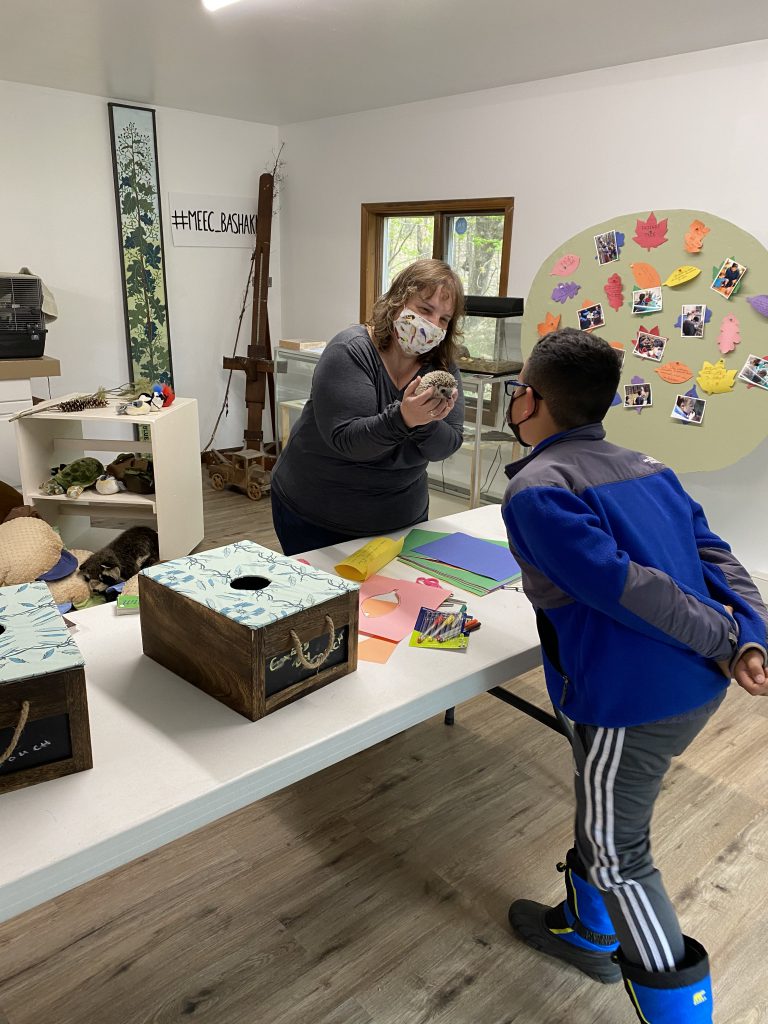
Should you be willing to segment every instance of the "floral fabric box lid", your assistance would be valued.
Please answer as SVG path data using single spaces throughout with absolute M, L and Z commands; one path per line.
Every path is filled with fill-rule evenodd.
M 0 685 L 24 679 L 84 666 L 83 659 L 58 610 L 48 587 L 44 582 L 34 582 L 0 588 Z
M 248 628 L 255 630 L 359 588 L 356 584 L 276 553 L 251 541 L 244 540 L 219 548 L 180 558 L 141 570 L 141 574 L 170 589 Z

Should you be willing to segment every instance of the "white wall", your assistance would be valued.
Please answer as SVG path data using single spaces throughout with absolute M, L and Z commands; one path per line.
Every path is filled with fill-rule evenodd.
M 62 377 L 51 380 L 53 395 L 122 384 L 129 379 L 106 99 L 0 81 L 0 271 L 17 271 L 23 264 L 42 277 L 56 297 L 60 318 L 50 326 L 45 352 L 61 359 Z M 257 196 L 258 176 L 272 163 L 277 141 L 276 127 L 158 107 L 156 115 L 172 355 L 176 393 L 199 399 L 201 442 L 206 443 L 224 394 L 226 378 L 221 356 L 232 353 L 235 329 L 248 271 L 249 249 L 173 247 L 168 215 L 168 192 L 182 192 L 229 196 Z M 220 446 L 240 444 L 245 419 L 244 374 L 235 374 L 230 397 L 230 412 L 216 439 Z M 270 316 L 272 337 L 279 337 L 279 227 L 274 224 Z M 238 353 L 243 354 L 249 337 L 250 320 L 246 319 Z M 42 382 L 36 382 L 35 393 L 43 393 Z
M 360 203 L 379 201 L 507 196 L 516 197 L 509 294 L 525 296 L 538 266 L 559 243 L 589 225 L 632 210 L 685 207 L 708 210 L 743 227 L 768 246 L 768 207 L 765 188 L 768 144 L 764 129 L 768 95 L 768 41 L 760 42 L 326 120 L 283 127 L 288 173 L 282 208 L 283 328 L 286 336 L 329 337 L 359 317 Z M 729 470 L 695 476 L 685 482 L 751 569 L 768 572 L 768 533 L 763 526 L 768 499 L 767 444 Z

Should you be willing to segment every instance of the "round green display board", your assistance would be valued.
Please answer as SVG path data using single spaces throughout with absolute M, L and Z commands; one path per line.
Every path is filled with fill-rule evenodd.
M 733 224 L 699 210 L 657 210 L 619 216 L 585 230 L 559 246 L 540 267 L 530 290 L 522 328 L 522 349 L 525 357 L 559 315 L 561 327 L 581 327 L 594 322 L 593 332 L 625 350 L 620 390 L 621 402 L 610 409 L 605 421 L 608 438 L 616 444 L 648 452 L 679 472 L 713 470 L 729 465 L 752 451 L 768 434 L 768 388 L 748 385 L 740 376 L 750 356 L 768 357 L 768 318 L 746 300 L 768 293 L 768 252 L 754 237 Z M 711 288 L 724 261 L 746 267 L 729 297 L 725 297 L 738 265 L 717 292 Z M 682 336 L 682 306 L 706 306 L 706 323 L 696 322 L 696 310 L 688 311 L 686 329 L 695 336 Z M 650 385 L 651 406 L 625 407 L 625 386 L 636 384 L 629 397 L 647 397 L 646 384 Z M 695 268 L 701 272 L 676 286 L 663 284 L 679 267 Z M 645 337 L 641 346 L 652 358 L 643 358 L 634 351 L 638 331 L 668 339 L 663 343 Z M 617 235 L 619 259 L 601 263 L 597 257 L 596 235 L 601 237 L 603 260 L 614 255 L 612 231 Z M 661 311 L 636 313 L 632 310 L 654 309 L 656 275 L 660 281 Z M 600 304 L 593 320 L 580 319 L 579 309 Z M 678 396 L 706 400 L 706 405 L 693 401 L 678 402 Z M 701 251 L 686 251 L 686 240 L 693 249 L 701 241 Z M 709 230 L 690 231 L 697 221 Z

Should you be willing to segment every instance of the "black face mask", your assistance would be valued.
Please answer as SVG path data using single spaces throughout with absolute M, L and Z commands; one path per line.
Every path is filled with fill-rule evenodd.
M 511 430 L 517 441 L 521 446 L 526 447 L 530 446 L 525 442 L 521 436 L 519 428 L 523 424 L 514 424 L 508 419 L 508 424 Z
M 521 436 L 520 427 L 531 417 L 529 417 L 517 424 L 513 423 L 511 417 L 512 408 L 514 403 L 519 397 L 523 397 L 523 394 L 511 399 L 507 411 L 506 420 L 507 424 L 515 437 L 518 443 L 524 447 L 531 447 Z M 535 404 L 538 399 L 538 395 L 534 392 L 534 398 Z M 535 414 L 536 408 L 536 403 L 532 414 Z

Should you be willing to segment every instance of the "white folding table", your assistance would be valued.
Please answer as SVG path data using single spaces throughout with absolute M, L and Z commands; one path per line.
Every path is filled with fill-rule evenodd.
M 464 653 L 418 650 L 401 643 L 385 666 L 361 661 L 356 671 L 253 723 L 142 655 L 139 616 L 117 616 L 111 604 L 71 615 L 79 627 L 74 637 L 85 659 L 94 765 L 91 770 L 0 796 L 0 920 L 5 920 L 379 742 L 430 717 L 528 671 L 541 662 L 533 613 L 522 592 L 503 590 L 482 598 L 466 596 L 471 609 L 483 622 Z M 499 506 L 486 506 L 424 524 L 443 531 L 459 530 L 488 538 L 504 538 Z M 304 555 L 316 567 L 329 569 L 359 545 L 354 543 Z M 381 570 L 392 577 L 414 579 L 419 573 L 398 561 Z

